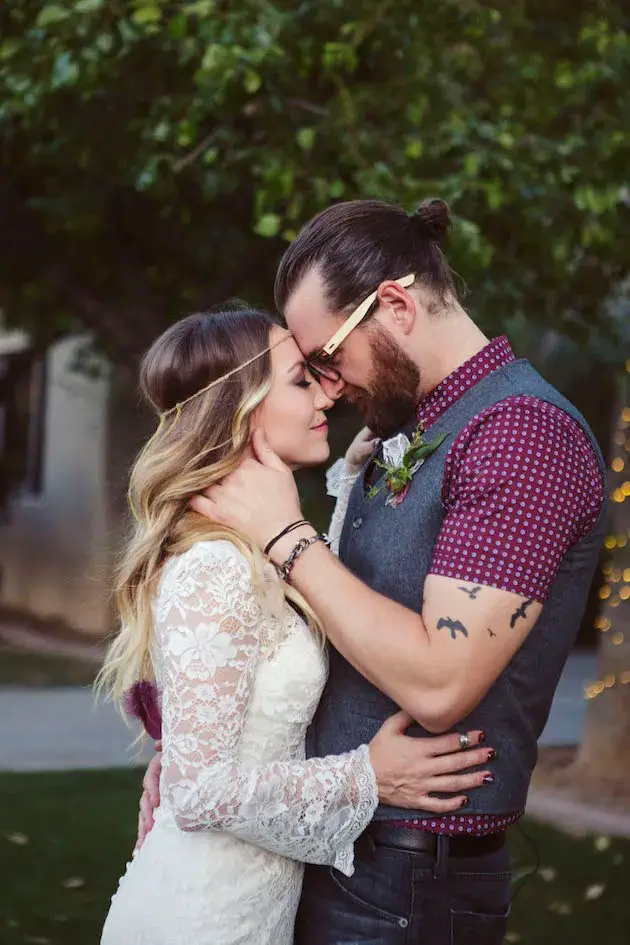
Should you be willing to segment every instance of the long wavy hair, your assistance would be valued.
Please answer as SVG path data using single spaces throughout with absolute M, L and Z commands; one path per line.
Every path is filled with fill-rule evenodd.
M 270 592 L 269 569 L 261 552 L 243 535 L 190 510 L 189 498 L 230 474 L 238 465 L 251 439 L 253 413 L 269 392 L 272 380 L 270 332 L 275 323 L 267 313 L 247 308 L 192 314 L 173 325 L 156 340 L 143 358 L 140 371 L 140 390 L 159 415 L 172 410 L 137 457 L 130 476 L 129 499 L 136 523 L 123 551 L 116 571 L 115 596 L 121 628 L 110 646 L 96 684 L 97 692 L 104 691 L 120 702 L 125 691 L 137 681 L 155 678 L 150 654 L 153 635 L 153 605 L 164 563 L 202 540 L 229 539 L 249 561 L 254 585 L 264 604 Z M 272 597 L 281 593 L 299 609 L 313 629 L 322 629 L 315 614 L 298 592 L 284 582 L 272 579 Z M 177 405 L 241 365 L 246 365 L 209 390 L 196 396 L 179 409 Z

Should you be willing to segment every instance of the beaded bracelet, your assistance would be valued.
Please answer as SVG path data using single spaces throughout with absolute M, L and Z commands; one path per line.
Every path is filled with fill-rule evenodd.
M 328 546 L 329 542 L 327 537 L 319 533 L 307 538 L 305 537 L 299 540 L 284 563 L 280 566 L 275 566 L 280 577 L 284 580 L 288 580 L 290 574 L 296 561 L 305 550 L 317 542 L 321 541 Z

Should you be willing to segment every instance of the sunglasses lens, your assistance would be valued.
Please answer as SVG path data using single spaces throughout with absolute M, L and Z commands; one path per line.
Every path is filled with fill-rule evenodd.
M 335 382 L 339 382 L 341 375 L 337 370 L 329 365 L 320 361 L 315 362 L 311 361 L 308 366 L 313 373 L 320 377 Z

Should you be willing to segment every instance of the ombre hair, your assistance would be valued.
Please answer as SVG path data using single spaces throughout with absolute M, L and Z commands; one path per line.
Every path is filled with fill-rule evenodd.
M 125 691 L 137 681 L 155 678 L 150 652 L 153 639 L 153 606 L 163 567 L 168 558 L 182 554 L 196 542 L 221 539 L 231 541 L 250 563 L 253 583 L 264 605 L 270 593 L 270 570 L 262 553 L 242 534 L 190 510 L 190 498 L 230 474 L 239 464 L 252 436 L 252 416 L 272 387 L 272 370 L 270 333 L 275 324 L 267 313 L 245 307 L 190 315 L 168 328 L 153 344 L 143 358 L 140 371 L 140 391 L 162 419 L 157 430 L 137 457 L 130 476 L 129 499 L 136 523 L 122 554 L 116 572 L 115 599 L 120 619 L 120 630 L 110 647 L 95 686 L 120 701 Z M 279 591 L 298 608 L 313 629 L 321 630 L 317 617 L 299 593 L 273 574 L 272 597 Z

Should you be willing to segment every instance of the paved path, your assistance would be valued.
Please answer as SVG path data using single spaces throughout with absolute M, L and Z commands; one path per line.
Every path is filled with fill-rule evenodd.
M 94 704 L 91 689 L 72 688 L 28 689 L 7 687 L 0 689 L 0 770 L 11 771 L 65 770 L 72 769 L 122 767 L 144 763 L 151 754 L 150 744 L 142 749 L 129 746 L 137 731 L 127 728 L 111 704 Z M 571 745 L 578 743 L 585 706 L 583 695 L 584 684 L 596 676 L 595 656 L 590 653 L 576 653 L 571 656 L 560 684 L 549 721 L 541 740 L 543 745 Z
M 95 705 L 91 689 L 78 687 L 34 689 L 2 687 L 0 691 L 0 771 L 32 771 L 122 767 L 143 763 L 152 754 L 149 745 L 138 755 L 138 746 L 129 748 L 138 730 L 127 728 L 120 716 L 111 704 Z

